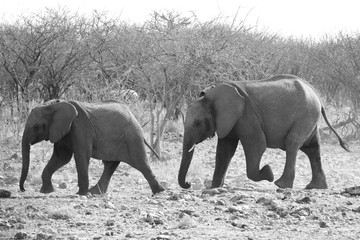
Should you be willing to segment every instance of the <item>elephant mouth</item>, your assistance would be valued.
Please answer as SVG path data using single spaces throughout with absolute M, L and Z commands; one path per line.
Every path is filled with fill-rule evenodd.
M 203 135 L 199 140 L 195 142 L 195 146 L 196 145 L 204 141 L 204 140 L 211 139 L 215 136 L 215 133 L 209 136 Z
M 35 139 L 29 143 L 31 144 L 29 145 L 33 145 L 40 142 L 41 140 L 42 139 L 37 138 Z

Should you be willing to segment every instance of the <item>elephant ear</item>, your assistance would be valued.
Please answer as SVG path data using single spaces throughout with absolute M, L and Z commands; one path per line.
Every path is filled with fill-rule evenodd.
M 245 98 L 240 94 L 236 88 L 230 85 L 226 84 L 222 84 L 211 89 L 206 92 L 205 98 L 209 99 L 212 103 L 213 108 L 215 112 L 216 131 L 219 138 L 222 138 L 228 135 L 231 130 L 234 126 L 236 122 L 242 114 L 245 106 Z
M 49 139 L 51 143 L 54 143 L 58 141 L 66 135 L 70 130 L 73 120 L 77 117 L 78 113 L 75 107 L 71 104 L 67 102 L 59 102 L 48 106 L 48 108 L 50 108 L 52 112 L 52 119 L 49 124 Z

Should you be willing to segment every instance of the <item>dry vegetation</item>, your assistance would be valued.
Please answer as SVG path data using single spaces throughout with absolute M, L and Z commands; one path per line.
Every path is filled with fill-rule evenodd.
M 321 41 L 285 39 L 273 34 L 258 32 L 237 19 L 233 26 L 225 25 L 220 17 L 209 22 L 199 22 L 195 16 L 189 18 L 173 12 L 154 13 L 144 25 L 130 25 L 97 12 L 90 17 L 79 16 L 63 9 L 48 10 L 30 17 L 22 17 L 14 24 L 0 23 L 0 188 L 11 192 L 11 198 L 0 199 L 0 239 L 113 239 L 358 239 L 360 222 L 359 192 L 344 193 L 345 189 L 359 185 L 360 179 L 359 109 L 360 99 L 360 34 L 325 36 Z M 213 173 L 216 139 L 206 141 L 198 146 L 188 176 L 194 187 L 188 191 L 180 189 L 177 183 L 177 173 L 181 159 L 182 131 L 181 114 L 204 86 L 226 80 L 248 80 L 264 78 L 279 73 L 295 74 L 309 81 L 320 93 L 333 123 L 350 144 L 353 153 L 343 151 L 332 136 L 328 136 L 326 128 L 322 130 L 323 141 L 322 156 L 329 189 L 308 191 L 303 189 L 310 180 L 310 165 L 304 154 L 298 156 L 294 190 L 278 190 L 273 183 L 254 183 L 246 178 L 243 152 L 240 146 L 229 168 L 224 189 L 206 190 Z M 124 88 L 132 89 L 139 93 L 141 101 L 129 105 L 145 128 L 146 136 L 161 154 L 162 162 L 151 162 L 155 173 L 168 190 L 153 197 L 146 181 L 136 170 L 122 163 L 113 177 L 107 195 L 88 198 L 77 196 L 77 175 L 73 161 L 55 174 L 53 178 L 57 192 L 47 195 L 40 194 L 41 173 L 52 152 L 52 145 L 44 142 L 33 146 L 31 154 L 31 166 L 25 193 L 19 192 L 18 185 L 21 168 L 20 141 L 25 119 L 30 109 L 43 101 L 55 98 L 73 99 L 84 101 L 97 101 L 116 97 L 108 94 Z M 284 165 L 284 152 L 276 150 L 268 150 L 261 164 L 271 164 L 276 178 L 280 176 Z M 91 159 L 91 183 L 95 184 L 102 171 L 102 162 Z

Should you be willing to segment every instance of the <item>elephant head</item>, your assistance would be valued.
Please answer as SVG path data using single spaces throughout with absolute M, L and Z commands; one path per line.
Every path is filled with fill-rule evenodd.
M 181 165 L 180 168 L 178 178 L 179 185 L 183 188 L 188 188 L 192 185 L 186 181 L 186 175 L 193 156 L 195 145 L 210 137 L 213 137 L 217 133 L 218 138 L 223 138 L 227 136 L 243 112 L 245 104 L 245 99 L 239 92 L 237 88 L 227 84 L 222 84 L 216 87 L 209 87 L 200 93 L 200 98 L 191 104 L 188 108 L 184 125 L 183 149 Z
M 22 141 L 22 171 L 20 181 L 20 190 L 25 191 L 24 187 L 24 183 L 27 177 L 29 167 L 30 157 L 30 145 L 32 145 L 45 140 L 45 141 L 50 140 L 51 144 L 57 142 L 67 134 L 70 130 L 73 119 L 74 120 L 78 113 L 75 107 L 71 104 L 67 102 L 58 102 L 53 104 L 34 108 L 30 113 L 27 120 L 23 134 Z

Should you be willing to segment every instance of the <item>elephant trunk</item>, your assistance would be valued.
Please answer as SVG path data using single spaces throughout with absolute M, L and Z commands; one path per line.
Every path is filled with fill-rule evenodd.
M 22 171 L 20 181 L 20 185 L 19 183 L 20 189 L 21 191 L 25 191 L 24 187 L 24 183 L 27 177 L 28 172 L 29 168 L 30 158 L 30 143 L 28 139 L 27 128 L 25 128 L 22 140 Z
M 186 189 L 190 188 L 191 184 L 187 182 L 186 181 L 186 176 L 192 159 L 194 151 L 194 145 L 192 144 L 187 144 L 185 140 L 186 138 L 184 137 L 183 149 L 181 165 L 179 171 L 178 178 L 178 182 L 181 187 L 185 189 Z

